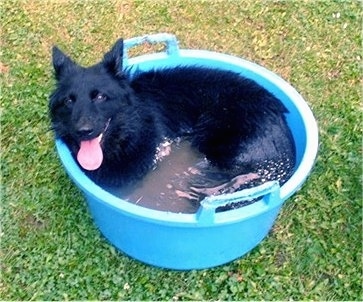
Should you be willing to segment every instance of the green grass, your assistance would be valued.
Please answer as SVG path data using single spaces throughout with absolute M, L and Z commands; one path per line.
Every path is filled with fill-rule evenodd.
M 362 300 L 362 160 L 361 148 L 362 126 L 360 107 L 361 92 L 360 83 L 362 8 L 358 1 L 287 1 L 283 2 L 229 1 L 194 1 L 190 0 L 160 1 L 17 1 L 3 0 L 1 4 L 1 54 L 0 63 L 1 85 L 1 212 L 1 264 L 0 299 L 9 300 L 231 300 Z M 95 63 L 118 37 L 130 37 L 157 32 L 175 33 L 182 47 L 205 49 L 228 53 L 254 61 L 276 72 L 293 84 L 309 103 L 318 121 L 320 133 L 320 151 L 314 171 L 301 190 L 287 201 L 270 235 L 257 247 L 244 257 L 223 266 L 207 270 L 182 272 L 164 270 L 142 264 L 116 251 L 98 232 L 88 212 L 83 196 L 67 177 L 57 157 L 47 114 L 47 99 L 53 85 L 50 51 L 52 45 L 57 44 L 83 64 Z

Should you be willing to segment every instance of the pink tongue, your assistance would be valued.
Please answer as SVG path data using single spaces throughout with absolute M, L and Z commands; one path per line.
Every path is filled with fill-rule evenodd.
M 96 138 L 91 140 L 83 141 L 81 142 L 80 147 L 80 148 L 77 155 L 77 159 L 79 163 L 84 169 L 89 170 L 94 170 L 98 169 L 101 165 L 103 160 L 103 154 L 99 141 L 99 137 Z

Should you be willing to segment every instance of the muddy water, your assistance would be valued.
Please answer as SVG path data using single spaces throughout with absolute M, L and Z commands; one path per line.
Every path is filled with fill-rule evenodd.
M 243 166 L 228 170 L 221 170 L 209 164 L 204 155 L 191 148 L 189 141 L 179 141 L 169 142 L 167 141 L 159 146 L 157 155 L 156 168 L 152 171 L 139 183 L 129 188 L 119 188 L 107 189 L 113 194 L 128 201 L 147 208 L 178 213 L 194 213 L 198 210 L 200 203 L 206 196 L 232 193 L 242 189 L 249 188 L 259 185 L 267 181 L 279 179 L 281 183 L 287 180 L 292 172 L 289 167 L 290 164 L 288 158 L 283 157 L 278 160 L 266 160 L 259 164 L 251 171 L 246 171 Z M 259 199 L 252 199 L 217 208 L 217 211 L 223 211 L 241 207 L 257 201 Z
M 130 193 L 130 189 L 124 190 L 112 190 L 113 194 L 124 199 L 141 206 L 158 210 L 180 213 L 195 213 L 199 206 L 199 201 L 191 199 L 187 189 L 190 187 L 189 181 L 191 177 L 198 175 L 200 166 L 206 165 L 207 161 L 202 154 L 191 148 L 189 142 L 185 141 L 181 142 L 167 143 L 160 147 L 158 158 L 157 168 L 149 173 Z

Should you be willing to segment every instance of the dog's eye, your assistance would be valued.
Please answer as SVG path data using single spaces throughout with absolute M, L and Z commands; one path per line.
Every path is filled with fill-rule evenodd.
M 92 101 L 99 102 L 103 102 L 107 100 L 107 96 L 106 95 L 101 93 L 97 93 L 92 99 L 94 100 Z
M 73 106 L 74 100 L 70 97 L 68 97 L 64 99 L 63 102 L 67 107 L 70 107 L 72 104 Z

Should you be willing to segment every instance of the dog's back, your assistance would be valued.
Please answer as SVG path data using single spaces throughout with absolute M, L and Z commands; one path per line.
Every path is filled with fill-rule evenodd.
M 160 108 L 166 124 L 177 136 L 188 135 L 192 141 L 193 146 L 198 148 L 210 160 L 221 168 L 230 168 L 236 165 L 244 165 L 250 169 L 260 163 L 269 160 L 287 158 L 293 167 L 295 155 L 293 140 L 284 115 L 288 112 L 280 101 L 269 92 L 253 81 L 245 78 L 233 72 L 194 66 L 195 67 L 180 67 L 169 69 L 155 70 L 137 75 L 132 79 L 131 86 L 139 97 L 153 103 Z

